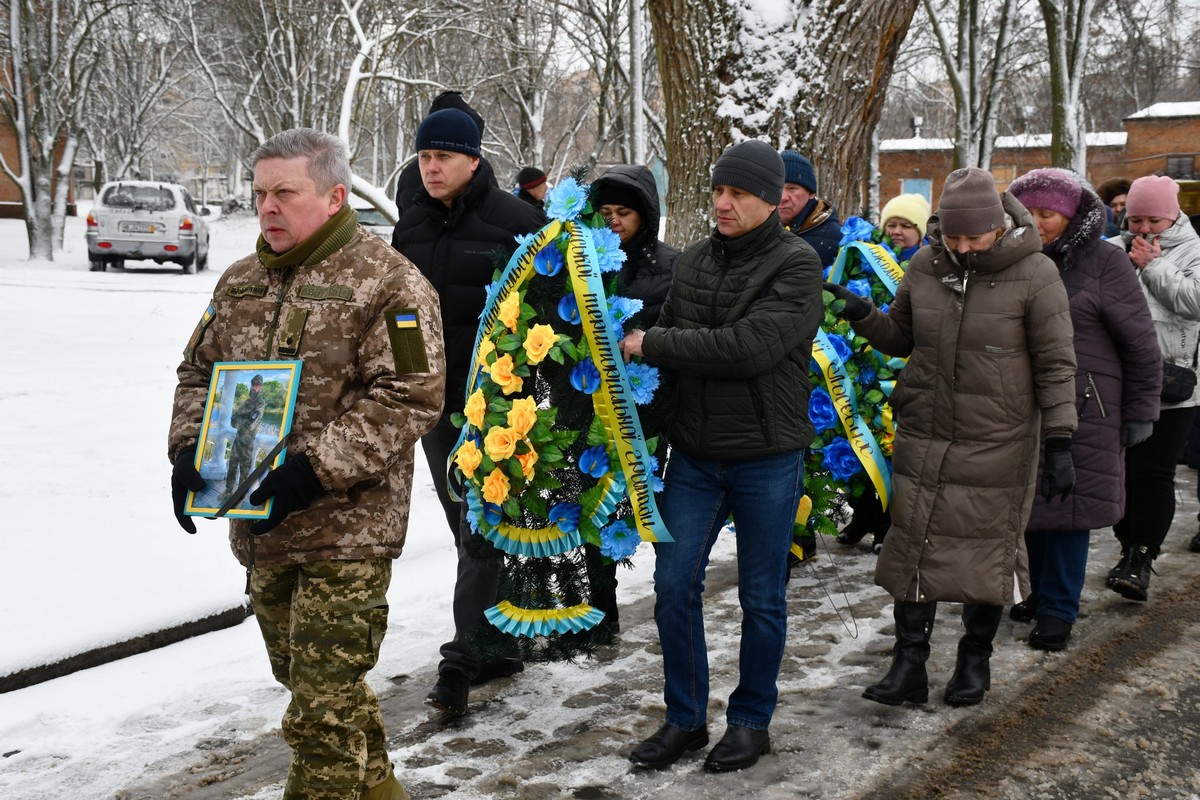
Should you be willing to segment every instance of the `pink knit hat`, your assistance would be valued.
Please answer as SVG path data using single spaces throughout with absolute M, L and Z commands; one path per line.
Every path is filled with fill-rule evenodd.
M 1074 218 L 1079 208 L 1083 189 L 1077 178 L 1071 173 L 1059 168 L 1043 168 L 1030 171 L 1013 181 L 1007 191 L 1028 209 L 1044 209 L 1058 212 L 1068 219 Z
M 1127 194 L 1125 211 L 1126 217 L 1154 217 L 1175 220 L 1180 212 L 1179 197 L 1179 186 L 1172 178 L 1164 176 L 1144 176 L 1134 180 Z

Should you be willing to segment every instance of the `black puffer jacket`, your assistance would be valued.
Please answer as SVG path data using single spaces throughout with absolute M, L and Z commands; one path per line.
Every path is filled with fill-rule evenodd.
M 657 239 L 660 225 L 659 197 L 656 182 L 651 171 L 642 165 L 618 165 L 609 169 L 592 184 L 592 196 L 597 197 L 607 187 L 617 187 L 634 192 L 642 201 L 641 207 L 634 209 L 640 214 L 642 222 L 638 232 L 621 246 L 627 257 L 618 277 L 618 293 L 623 296 L 643 300 L 643 309 L 626 325 L 628 329 L 645 329 L 654 325 L 670 287 L 675 263 L 680 252 Z
M 809 380 L 812 340 L 822 316 L 821 267 L 813 248 L 783 228 L 775 211 L 766 222 L 741 237 L 731 239 L 717 233 L 687 249 L 676 262 L 675 279 L 657 325 L 647 331 L 642 346 L 648 361 L 673 371 L 677 380 L 676 413 L 668 440 L 690 455 L 725 460 L 744 460 L 804 449 L 814 437 L 808 413 Z
M 430 197 L 423 186 L 417 190 L 413 204 L 403 211 L 394 230 L 392 245 L 413 262 L 434 287 L 439 296 L 446 353 L 446 414 L 461 410 L 464 403 L 465 385 L 479 319 L 495 269 L 505 263 L 516 247 L 515 236 L 536 232 L 547 222 L 542 212 L 497 187 L 490 165 L 482 159 L 467 188 L 448 208 L 441 202 Z

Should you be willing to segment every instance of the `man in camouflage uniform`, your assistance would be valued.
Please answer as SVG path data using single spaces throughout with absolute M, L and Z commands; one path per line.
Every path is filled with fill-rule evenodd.
M 412 263 L 360 226 L 346 200 L 351 177 L 347 147 L 339 139 L 307 128 L 281 132 L 253 153 L 254 183 L 261 233 L 255 253 L 230 265 L 217 283 L 212 302 L 190 340 L 181 362 L 168 441 L 176 516 L 186 531 L 195 532 L 193 521 L 181 512 L 186 491 L 204 485 L 192 464 L 214 362 L 282 359 L 303 361 L 286 461 L 268 474 L 249 501 L 258 506 L 273 498 L 271 516 L 252 522 L 240 519 L 230 523 L 231 548 L 248 571 L 250 601 L 264 638 L 274 676 L 292 693 L 281 729 L 294 754 L 283 797 L 289 800 L 397 800 L 408 796 L 392 772 L 379 705 L 364 677 L 375 664 L 386 628 L 392 560 L 400 555 L 407 527 L 415 442 L 439 420 L 444 394 L 444 355 L 438 297 Z
M 261 375 L 255 374 L 251 380 L 248 397 L 235 409 L 231 416 L 231 425 L 237 430 L 231 450 L 228 468 L 226 474 L 225 495 L 232 494 L 239 487 L 239 475 L 243 482 L 254 468 L 255 443 L 262 414 L 265 404 L 261 391 L 263 380 Z

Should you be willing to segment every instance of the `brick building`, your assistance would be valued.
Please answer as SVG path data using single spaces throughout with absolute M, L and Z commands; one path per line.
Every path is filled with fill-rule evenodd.
M 15 218 L 23 217 L 23 203 L 19 186 L 6 175 L 0 172 L 0 217 Z M 0 149 L 6 161 L 15 171 L 19 169 L 19 160 L 15 130 L 8 120 L 0 117 Z M 74 182 L 68 187 L 67 214 L 72 215 L 76 214 Z M 64 146 L 64 142 L 58 141 L 55 152 L 55 160 L 60 159 Z M 52 188 L 58 177 L 52 176 Z
M 1168 175 L 1182 182 L 1181 204 L 1188 213 L 1200 212 L 1200 184 L 1197 159 L 1200 154 L 1200 102 L 1154 104 L 1123 119 L 1124 131 L 1087 134 L 1087 177 L 1095 186 L 1112 177 L 1134 178 L 1152 174 Z M 953 142 L 947 138 L 917 138 L 884 140 L 880 144 L 880 196 L 883 203 L 900 193 L 923 194 L 935 208 L 953 159 Z M 1001 191 L 1017 177 L 1035 168 L 1049 166 L 1050 134 L 997 137 L 990 168 Z

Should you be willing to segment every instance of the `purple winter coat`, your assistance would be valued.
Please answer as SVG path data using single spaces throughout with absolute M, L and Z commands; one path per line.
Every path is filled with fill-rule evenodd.
M 1135 271 L 1122 248 L 1101 238 L 1106 220 L 1103 203 L 1095 193 L 1085 187 L 1077 212 L 1062 235 L 1042 249 L 1057 265 L 1069 297 L 1077 365 L 1075 400 L 1079 419 L 1072 450 L 1076 476 L 1075 490 L 1064 500 L 1056 498 L 1047 504 L 1039 494 L 1035 499 L 1028 530 L 1090 530 L 1114 524 L 1123 517 L 1125 460 L 1120 441 L 1121 421 L 1153 421 L 1158 419 L 1162 369 L 1161 356 L 1150 312 Z

